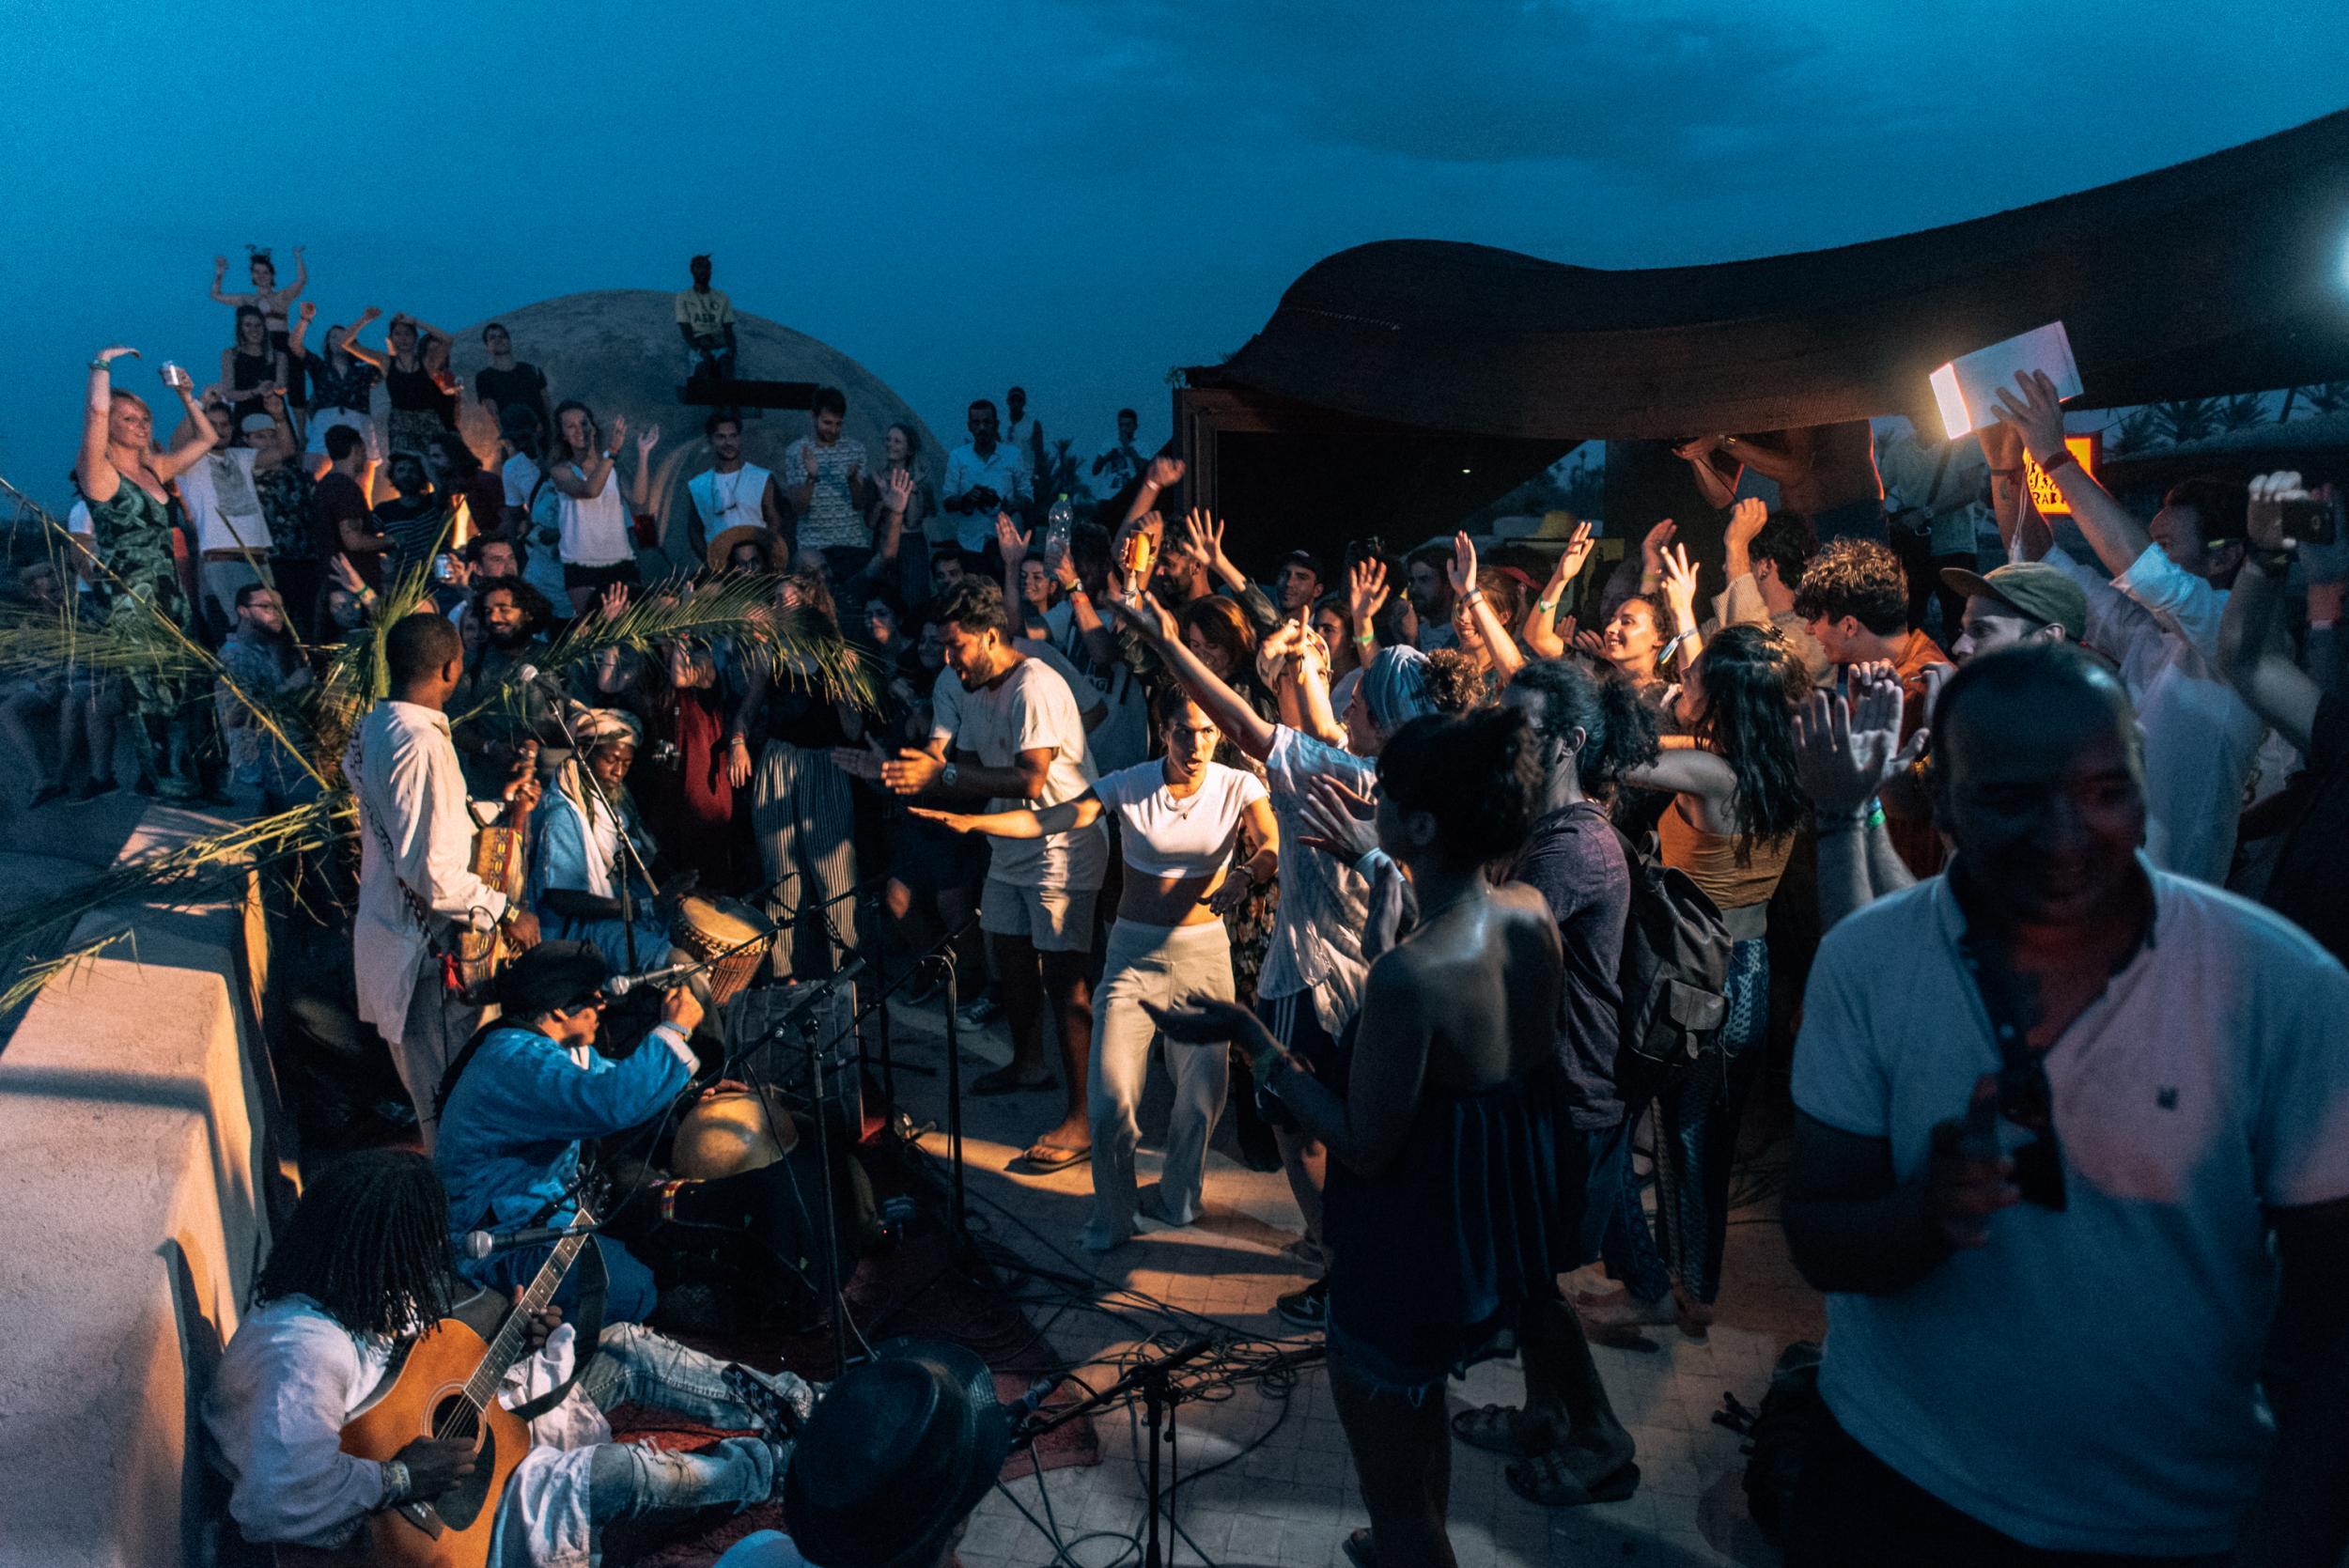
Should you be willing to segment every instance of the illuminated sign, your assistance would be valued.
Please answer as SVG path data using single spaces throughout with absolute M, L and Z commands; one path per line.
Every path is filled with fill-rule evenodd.
M 2063 500 L 2054 481 L 2026 451 L 2024 456 L 2025 476 L 2031 503 L 2042 517 L 2070 516 L 2073 510 Z M 2064 442 L 2082 471 L 2092 478 L 2095 474 L 2101 458 L 2101 434 L 2067 435 Z

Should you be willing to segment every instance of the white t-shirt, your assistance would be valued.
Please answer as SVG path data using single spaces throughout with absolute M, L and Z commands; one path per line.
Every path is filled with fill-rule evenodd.
M 540 483 L 544 471 L 532 455 L 518 452 L 507 458 L 501 470 L 505 505 L 524 511 L 529 519 L 524 579 L 559 607 L 568 604 L 559 549 L 560 493 L 550 480 Z
M 1153 760 L 1100 777 L 1094 786 L 1097 797 L 1119 816 L 1122 850 L 1126 864 L 1143 875 L 1180 877 L 1209 877 L 1230 860 L 1243 812 L 1252 803 L 1268 799 L 1265 784 L 1251 773 L 1210 761 L 1199 788 L 1187 798 L 1175 799 L 1166 782 L 1163 762 Z
M 597 495 L 583 499 L 559 490 L 560 557 L 564 564 L 583 567 L 607 567 L 635 559 L 630 533 L 630 512 L 621 497 L 615 465 L 608 468 L 605 482 Z M 583 482 L 583 474 L 575 463 L 570 465 L 574 478 Z
M 1148 757 L 1150 736 L 1147 697 L 1130 666 L 1119 660 L 1104 671 L 1084 655 L 1071 603 L 1066 598 L 1044 613 L 1050 647 L 1060 657 L 1054 667 L 1063 669 L 1065 677 L 1090 687 L 1109 707 L 1109 715 L 1090 732 L 1090 746 L 1097 769 L 1108 772 L 1137 765 Z M 1083 689 L 1078 691 L 1079 701 L 1090 713 L 1090 703 Z
M 1067 684 L 1079 710 L 1081 725 L 1107 701 L 1095 685 L 1084 677 L 1068 659 L 1048 643 L 1019 636 L 1011 642 L 1017 651 L 1049 665 Z M 949 742 L 957 733 L 961 705 L 967 691 L 950 666 L 941 668 L 933 682 L 930 739 Z M 1086 731 L 1085 764 L 1095 777 L 1102 770 L 1102 762 L 1092 742 L 1095 731 L 1107 725 L 1098 725 Z
M 2068 1196 L 2061 1213 L 2019 1203 L 1991 1217 L 1986 1247 L 1952 1255 L 1918 1284 L 1890 1296 L 1830 1295 L 1821 1389 L 1840 1422 L 1884 1464 L 1963 1513 L 2039 1549 L 2162 1556 L 2225 1552 L 2260 1482 L 2271 1435 L 2255 1389 L 2276 1297 L 2264 1208 L 2310 1205 L 2349 1196 L 2349 973 L 2294 925 L 2233 895 L 2150 867 L 2157 908 L 2151 939 L 2045 1056 Z M 1961 1116 L 1977 1078 L 2000 1064 L 1978 992 L 1956 950 L 1965 920 L 1943 877 L 1857 911 L 1825 937 L 1810 977 L 1794 1068 L 1793 1097 L 1802 1112 L 1848 1134 L 1889 1141 L 1899 1181 L 1921 1177 L 1935 1124 Z M 2010 1149 L 2028 1136 L 2001 1123 Z
M 1042 659 L 1023 658 L 1000 682 L 976 691 L 965 691 L 951 668 L 941 671 L 933 693 L 934 730 L 951 717 L 955 748 L 973 753 L 987 768 L 1010 768 L 1021 752 L 1048 748 L 1052 753 L 1042 793 L 1032 800 L 1000 798 L 989 801 L 988 811 L 1050 806 L 1075 800 L 1094 785 L 1095 773 L 1086 751 L 1081 715 L 1069 683 Z M 990 838 L 990 879 L 1056 891 L 1095 891 L 1100 887 L 1107 859 L 1106 832 L 1098 821 L 1083 829 L 1026 840 Z
M 272 551 L 272 536 L 255 488 L 254 470 L 257 454 L 250 448 L 234 447 L 210 453 L 182 473 L 178 481 L 181 498 L 196 532 L 196 547 L 199 551 L 236 551 L 265 556 Z

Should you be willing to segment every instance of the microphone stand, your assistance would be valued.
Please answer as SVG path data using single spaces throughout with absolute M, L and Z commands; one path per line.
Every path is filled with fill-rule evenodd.
M 1209 1341 L 1202 1337 L 1136 1367 L 1099 1392 L 1015 1432 L 1013 1449 L 1032 1446 L 1035 1440 L 1066 1423 L 1110 1408 L 1137 1391 L 1143 1396 L 1148 1449 L 1147 1472 L 1148 1506 L 1143 1568 L 1165 1568 L 1159 1537 L 1159 1518 L 1163 1512 L 1171 1528 L 1174 1518 L 1168 1487 L 1161 1484 L 1159 1446 L 1168 1447 L 1167 1470 L 1173 1471 L 1175 1436 L 1174 1410 L 1183 1398 L 1174 1387 L 1173 1373 L 1212 1348 Z
M 597 803 L 612 817 L 621 851 L 618 883 L 628 968 L 633 971 L 641 967 L 636 942 L 635 905 L 629 868 L 632 863 L 657 899 L 660 891 L 636 847 L 625 818 L 614 809 L 582 750 L 569 724 L 567 710 L 571 699 L 558 691 L 553 693 L 540 692 L 550 698 L 550 710 L 570 747 L 574 766 Z M 528 683 L 535 687 L 543 675 L 541 672 Z

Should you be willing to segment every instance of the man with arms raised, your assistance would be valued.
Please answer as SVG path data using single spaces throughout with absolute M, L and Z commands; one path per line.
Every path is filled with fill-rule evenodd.
M 503 927 L 509 942 L 527 948 L 537 940 L 537 918 L 473 874 L 470 861 L 476 822 L 444 710 L 462 673 L 463 648 L 457 629 L 438 613 L 418 612 L 391 626 L 383 640 L 390 691 L 359 723 L 342 761 L 360 817 L 361 878 L 352 935 L 358 1012 L 391 1046 L 396 1065 L 416 1110 L 426 1149 L 433 1147 L 435 1096 L 444 1067 L 479 1021 L 480 1011 L 445 987 L 439 955 L 450 951 L 458 931 Z M 537 784 L 526 766 L 518 766 L 503 795 L 525 811 L 537 800 Z
M 2338 1413 L 2349 1388 L 2349 1054 L 2340 1049 L 2349 975 L 2301 932 L 2228 893 L 2157 869 L 2139 850 L 2146 817 L 2139 737 L 2120 680 L 2070 645 L 2037 643 L 1974 659 L 1948 684 L 1937 710 L 1936 812 L 1955 850 L 1949 872 L 1854 912 L 1828 934 L 1810 979 L 1792 1088 L 1799 1120 L 1784 1225 L 1797 1267 L 1829 1297 L 1822 1421 L 1802 1476 L 1790 1565 L 2172 1563 L 2334 1564 L 2349 1536 L 2349 1434 Z

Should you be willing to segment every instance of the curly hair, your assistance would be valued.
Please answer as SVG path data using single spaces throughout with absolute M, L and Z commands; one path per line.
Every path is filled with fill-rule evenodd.
M 1391 800 L 1404 812 L 1425 812 L 1436 820 L 1438 848 L 1460 862 L 1487 862 L 1510 855 L 1521 846 L 1536 815 L 1541 775 L 1532 732 L 1522 713 L 1513 708 L 1488 707 L 1459 715 L 1428 715 L 1410 721 L 1387 741 L 1378 757 L 1379 783 Z
M 1470 654 L 1456 647 L 1437 649 L 1427 654 L 1425 678 L 1428 692 L 1439 714 L 1460 714 L 1487 704 L 1492 695 L 1486 667 Z
M 929 617 L 936 623 L 954 626 L 969 635 L 979 635 L 990 629 L 1009 638 L 1009 623 L 1001 588 L 993 582 L 967 576 L 942 598 Z
M 1908 586 L 1906 572 L 1890 547 L 1871 540 L 1848 538 L 1836 540 L 1822 548 L 1804 569 L 1795 600 L 1795 612 L 1806 620 L 1836 621 L 1849 615 L 1873 634 L 1890 636 L 1908 629 Z
M 1626 769 L 1655 761 L 1659 750 L 1655 715 L 1626 678 L 1610 668 L 1596 672 L 1577 660 L 1552 659 L 1532 661 L 1519 670 L 1510 689 L 1540 696 L 1543 706 L 1533 728 L 1542 738 L 1565 740 L 1579 728 L 1584 737 L 1576 759 L 1578 784 L 1585 796 L 1608 799 Z
M 1767 561 L 1774 567 L 1780 582 L 1791 585 L 1801 583 L 1807 566 L 1818 549 L 1815 531 L 1808 519 L 1792 513 L 1779 512 L 1770 514 L 1749 546 L 1749 557 L 1751 562 Z
M 417 1329 L 450 1315 L 455 1281 L 446 1227 L 447 1197 L 429 1161 L 411 1151 L 385 1149 L 349 1154 L 317 1172 L 273 1248 L 253 1292 L 256 1306 L 298 1295 L 309 1297 L 344 1327 L 355 1333 L 396 1337 Z
M 1796 768 L 1792 715 L 1812 690 L 1809 673 L 1783 632 L 1774 626 L 1735 625 L 1721 629 L 1704 647 L 1693 677 L 1703 691 L 1705 709 L 1694 728 L 1695 741 L 1720 755 L 1735 775 L 1736 859 L 1742 864 L 1749 862 L 1755 846 L 1782 839 L 1804 822 L 1810 806 Z

